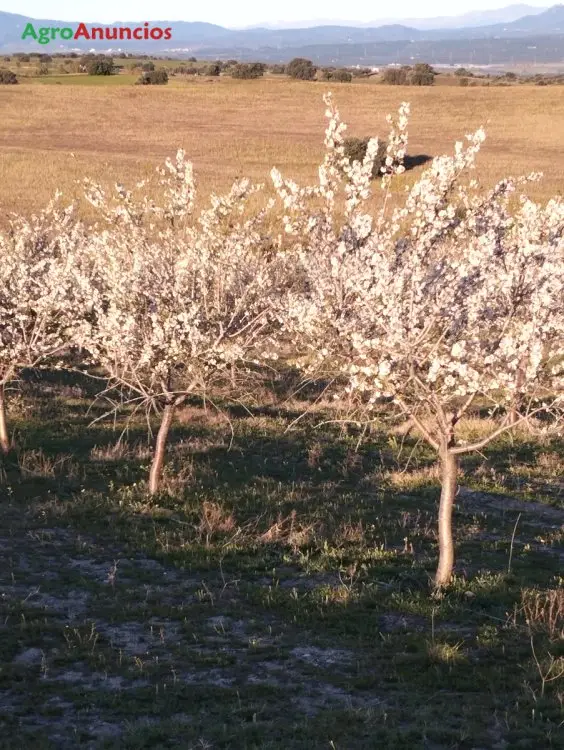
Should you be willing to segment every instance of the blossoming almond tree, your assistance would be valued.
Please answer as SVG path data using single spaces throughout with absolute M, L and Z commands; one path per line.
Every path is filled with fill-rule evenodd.
M 6 454 L 11 446 L 6 417 L 6 390 L 8 385 L 17 379 L 22 369 L 41 366 L 69 349 L 72 338 L 71 329 L 78 304 L 75 294 L 77 267 L 76 261 L 84 238 L 83 227 L 76 219 L 73 208 L 59 209 L 53 200 L 46 210 L 28 220 L 21 217 L 14 217 L 8 230 L 0 235 L 0 450 Z
M 179 150 L 175 163 L 169 160 L 161 173 L 165 190 L 165 207 L 159 207 L 146 196 L 137 202 L 129 191 L 118 185 L 118 205 L 116 209 L 100 187 L 89 184 L 89 199 L 105 212 L 109 228 L 92 234 L 89 251 L 97 269 L 92 277 L 92 314 L 85 319 L 80 334 L 80 343 L 91 353 L 92 361 L 103 367 L 113 387 L 118 387 L 131 404 L 148 406 L 162 414 L 149 480 L 150 493 L 158 492 L 164 463 L 167 438 L 176 410 L 190 394 L 206 396 L 212 387 L 223 387 L 235 369 L 241 382 L 252 375 L 262 343 L 270 336 L 273 259 L 260 251 L 265 239 L 259 230 L 268 207 L 245 220 L 241 216 L 249 197 L 258 189 L 247 180 L 236 182 L 226 196 L 212 196 L 210 207 L 195 215 L 193 208 L 195 189 L 191 166 Z
M 364 243 L 376 229 L 373 216 L 365 210 L 366 201 L 370 198 L 373 166 L 379 151 L 379 138 L 373 138 L 369 140 L 363 162 L 349 160 L 345 153 L 343 134 L 347 125 L 341 121 L 331 95 L 327 93 L 324 97 L 327 116 L 329 120 L 325 135 L 325 158 L 319 169 L 319 183 L 313 186 L 301 187 L 291 180 L 283 178 L 278 169 L 272 168 L 271 175 L 274 186 L 287 212 L 283 217 L 284 230 L 289 235 L 299 239 L 293 250 L 315 245 L 321 256 L 326 256 L 326 250 L 335 245 L 348 249 L 352 249 Z M 397 118 L 386 117 L 390 126 L 381 181 L 383 211 L 377 222 L 379 230 L 390 196 L 390 187 L 392 175 L 404 173 L 403 160 L 406 154 L 409 105 L 404 101 L 400 106 Z
M 282 318 L 301 354 L 295 362 L 314 377 L 321 372 L 332 375 L 368 417 L 383 403 L 412 420 L 425 440 L 438 452 L 442 485 L 439 509 L 439 560 L 435 584 L 442 587 L 451 580 L 454 562 L 452 523 L 459 455 L 483 448 L 498 435 L 535 413 L 548 412 L 553 425 L 562 425 L 564 381 L 564 202 L 555 198 L 542 207 L 523 197 L 517 209 L 510 211 L 510 198 L 518 181 L 504 180 L 485 195 L 473 180 L 465 183 L 460 179 L 472 167 L 485 133 L 480 130 L 468 137 L 468 146 L 457 142 L 454 155 L 437 158 L 393 210 L 383 209 L 375 222 L 356 217 L 356 226 L 363 226 L 361 241 L 351 242 L 324 227 L 313 240 L 306 197 L 314 190 L 294 187 L 290 192 L 277 172 L 273 179 L 290 213 L 286 224 L 294 245 L 301 283 L 286 295 Z M 456 431 L 462 417 L 477 402 L 488 405 L 498 419 L 484 437 L 472 443 L 464 442 Z M 366 197 L 365 164 L 351 169 L 347 193 Z M 338 113 L 330 108 L 328 133 L 334 136 L 329 150 L 340 152 Z

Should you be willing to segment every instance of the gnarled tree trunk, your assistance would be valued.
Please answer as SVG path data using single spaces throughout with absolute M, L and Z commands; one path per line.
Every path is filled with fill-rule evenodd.
M 8 432 L 6 416 L 5 387 L 3 383 L 0 386 L 0 450 L 3 454 L 7 454 L 10 449 L 10 442 Z
M 439 587 L 447 585 L 451 581 L 454 564 L 454 543 L 452 529 L 452 518 L 457 486 L 458 457 L 445 447 L 440 451 L 441 471 L 441 492 L 439 508 L 438 530 L 439 540 L 439 560 L 435 578 L 435 585 Z
M 149 491 L 151 495 L 156 494 L 159 490 L 165 458 L 167 440 L 171 425 L 173 420 L 176 407 L 176 402 L 168 402 L 164 409 L 160 426 L 157 436 L 153 460 L 150 471 L 149 484 Z

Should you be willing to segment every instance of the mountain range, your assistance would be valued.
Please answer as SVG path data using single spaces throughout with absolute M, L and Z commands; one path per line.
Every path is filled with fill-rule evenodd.
M 297 56 L 308 57 L 319 64 L 380 65 L 423 60 L 432 64 L 502 64 L 512 62 L 564 63 L 564 5 L 559 4 L 543 10 L 519 5 L 496 11 L 477 11 L 458 17 L 459 26 L 448 27 L 449 19 L 428 19 L 425 23 L 436 22 L 435 28 L 419 28 L 405 22 L 370 26 L 358 25 L 329 24 L 298 28 L 263 28 L 231 29 L 210 23 L 181 21 L 153 21 L 151 26 L 172 27 L 171 41 L 122 41 L 118 43 L 121 50 L 160 54 L 179 55 L 194 54 L 203 59 L 229 58 L 283 62 Z M 36 27 L 77 27 L 75 22 L 31 18 L 22 15 L 0 12 L 0 52 L 84 50 L 109 51 L 109 42 L 78 40 L 56 41 L 44 46 L 21 36 L 28 22 Z M 139 22 L 118 21 L 114 26 L 136 26 Z M 528 13 L 513 20 L 505 20 L 523 10 Z M 483 23 L 501 15 L 505 19 L 494 23 Z M 95 23 L 86 26 L 109 26 Z
M 428 18 L 415 17 L 411 18 L 393 17 L 387 17 L 364 22 L 349 20 L 339 20 L 339 26 L 360 27 L 372 27 L 395 24 L 399 24 L 419 29 L 434 29 L 470 27 L 512 22 L 526 15 L 533 15 L 542 13 L 547 7 L 532 6 L 524 4 L 513 4 L 500 9 L 471 11 L 460 15 L 450 16 L 440 16 Z M 324 18 L 292 22 L 279 21 L 275 22 L 256 23 L 242 28 L 290 29 L 334 25 L 335 20 Z

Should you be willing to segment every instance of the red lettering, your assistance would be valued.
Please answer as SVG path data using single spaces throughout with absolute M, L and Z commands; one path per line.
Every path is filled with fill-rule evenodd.
M 82 37 L 87 40 L 90 40 L 90 34 L 85 24 L 84 23 L 80 23 L 74 35 L 74 39 L 76 40 Z
M 143 37 L 143 29 L 140 27 L 133 29 L 133 38 L 137 40 L 141 40 Z
M 164 39 L 166 40 L 170 40 L 172 37 L 172 29 L 171 27 L 167 27 L 164 32 Z
M 162 29 L 157 27 L 158 28 L 151 29 L 150 34 L 151 39 L 156 40 L 158 40 L 162 38 L 164 33 Z

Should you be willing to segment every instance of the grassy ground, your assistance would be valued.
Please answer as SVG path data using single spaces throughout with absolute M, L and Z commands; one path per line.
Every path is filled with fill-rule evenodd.
M 130 74 L 126 74 L 107 76 L 92 76 L 84 74 L 65 74 L 63 75 L 52 75 L 37 77 L 27 80 L 21 81 L 25 84 L 53 85 L 88 86 L 100 86 L 105 87 L 122 86 L 135 84 L 140 75 Z
M 88 423 L 103 412 L 100 405 L 90 411 L 92 384 L 47 372 L 41 380 L 29 377 L 11 403 L 10 417 L 19 446 L 1 464 L 0 515 L 0 748 L 106 748 L 323 749 L 496 750 L 564 748 L 564 678 L 550 680 L 563 668 L 564 448 L 561 442 L 534 442 L 527 432 L 498 441 L 486 455 L 466 458 L 456 512 L 457 574 L 453 587 L 438 599 L 429 594 L 429 578 L 435 565 L 437 484 L 432 455 L 412 438 L 376 430 L 356 452 L 357 434 L 314 428 L 321 415 L 285 431 L 305 403 L 291 402 L 232 415 L 235 438 L 223 418 L 194 404 L 185 408 L 173 435 L 163 494 L 149 500 L 144 487 L 150 455 L 145 426 L 140 420 L 119 440 L 124 421 Z M 476 418 L 465 425 L 469 435 L 481 430 Z
M 344 120 L 349 124 L 349 135 L 387 135 L 386 113 L 396 111 L 401 100 L 408 99 L 412 107 L 409 154 L 433 156 L 453 151 L 454 142 L 484 124 L 489 135 L 479 159 L 479 175 L 486 186 L 507 175 L 544 171 L 544 180 L 527 187 L 532 196 L 543 200 L 562 191 L 561 157 L 564 147 L 564 100 L 558 87 L 525 86 L 460 88 L 451 86 L 419 87 L 384 86 L 368 81 L 331 85 L 321 82 L 297 82 L 275 76 L 264 80 L 240 81 L 229 78 L 173 78 L 167 87 L 119 86 L 128 76 L 68 78 L 55 86 L 22 82 L 19 86 L 3 87 L 0 124 L 0 221 L 11 210 L 26 212 L 42 208 L 59 188 L 67 198 L 81 194 L 77 184 L 86 174 L 111 186 L 116 180 L 131 186 L 149 174 L 181 145 L 193 161 L 201 194 L 228 188 L 236 177 L 248 176 L 269 183 L 269 171 L 275 164 L 288 176 L 303 181 L 316 179 L 317 167 L 322 157 L 325 122 L 322 95 L 331 88 Z M 422 171 L 419 166 L 398 182 L 400 189 Z

